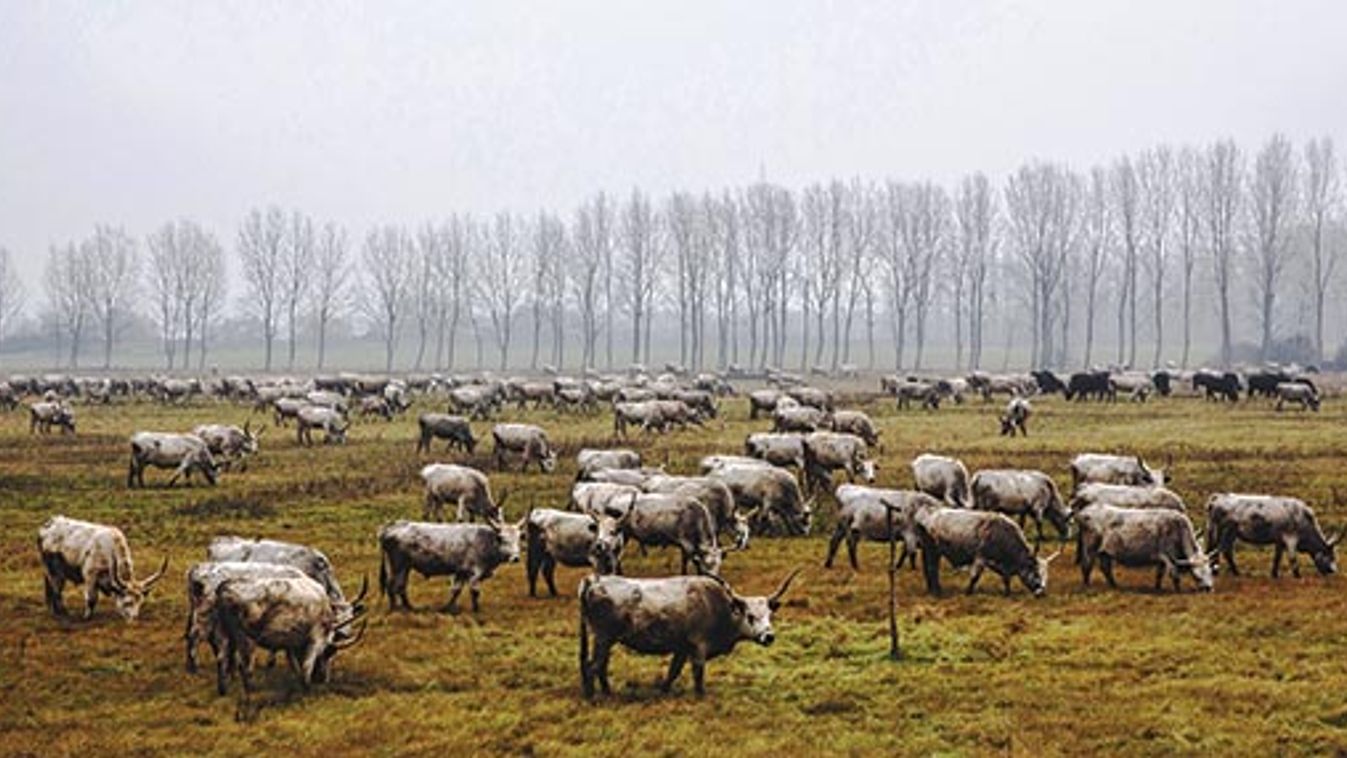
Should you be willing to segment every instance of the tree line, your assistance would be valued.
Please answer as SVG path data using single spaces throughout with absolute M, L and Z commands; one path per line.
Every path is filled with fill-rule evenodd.
M 948 187 L 929 181 L 833 180 L 794 190 L 767 182 L 713 192 L 595 194 L 569 214 L 501 212 L 486 218 L 460 212 L 417 226 L 383 224 L 354 239 L 342 225 L 274 207 L 249 210 L 228 244 L 190 219 L 169 222 L 140 240 L 119 227 L 98 226 L 87 239 L 49 249 L 40 305 L 72 367 L 90 334 L 102 341 L 102 365 L 111 366 L 121 327 L 133 310 L 153 321 L 167 369 L 204 368 L 214 332 L 230 309 L 257 324 L 266 370 L 295 368 L 304 325 L 316 343 L 317 369 L 326 365 L 329 327 L 338 319 L 357 319 L 382 341 L 386 369 L 401 361 L 419 371 L 464 365 L 509 367 L 511 351 L 525 350 L 528 368 L 649 363 L 654 336 L 677 334 L 679 363 L 692 368 L 877 368 L 877 340 L 899 370 L 927 368 L 934 326 L 956 369 L 983 367 L 990 325 L 1023 325 L 1033 366 L 1095 365 L 1160 366 L 1167 354 L 1186 367 L 1194 360 L 1194 311 L 1209 305 L 1216 320 L 1219 363 L 1233 363 L 1239 318 L 1254 320 L 1260 357 L 1272 357 L 1283 299 L 1307 296 L 1313 359 L 1325 359 L 1325 319 L 1344 242 L 1342 172 L 1330 138 L 1313 139 L 1298 149 L 1278 134 L 1249 155 L 1228 139 L 1204 147 L 1160 145 L 1083 171 L 1045 160 L 1025 163 L 998 184 L 977 172 Z M 0 339 L 25 306 L 25 295 L 8 252 L 0 249 Z M 228 293 L 229 266 L 236 267 L 238 292 Z M 1112 326 L 1113 351 L 1103 348 L 1105 324 Z

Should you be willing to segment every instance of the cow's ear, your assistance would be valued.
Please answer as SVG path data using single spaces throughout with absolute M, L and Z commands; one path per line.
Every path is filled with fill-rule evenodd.
M 747 604 L 744 599 L 737 596 L 732 596 L 731 601 L 731 609 L 733 614 L 741 616 L 747 614 Z

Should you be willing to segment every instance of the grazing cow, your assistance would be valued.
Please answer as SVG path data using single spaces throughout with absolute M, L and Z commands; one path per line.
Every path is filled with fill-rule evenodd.
M 972 507 L 976 510 L 1000 513 L 1017 518 L 1022 527 L 1026 518 L 1032 518 L 1036 527 L 1035 550 L 1043 538 L 1043 519 L 1050 521 L 1059 534 L 1062 542 L 1068 538 L 1070 513 L 1067 509 L 1052 478 L 1040 471 L 1032 470 L 987 469 L 978 471 L 971 479 Z
M 552 406 L 556 406 L 556 393 L 555 384 L 548 382 L 525 382 L 517 386 L 516 405 L 522 411 L 528 402 L 532 402 L 535 410 L 540 408 L 545 404 Z
M 752 433 L 745 438 L 745 451 L 750 457 L 764 461 L 775 466 L 794 467 L 803 471 L 805 462 L 804 453 L 804 436 L 793 433 Z
M 1042 394 L 1067 393 L 1067 386 L 1054 372 L 1046 370 L 1030 371 L 1030 374 L 1036 383 L 1038 393 Z
M 198 669 L 197 649 L 201 639 L 205 638 L 212 648 L 213 656 L 218 660 L 223 654 L 227 641 L 222 635 L 223 629 L 214 624 L 215 616 L 214 612 L 216 595 L 219 586 L 225 579 L 238 577 L 257 578 L 298 578 L 306 576 L 303 572 L 292 566 L 263 562 L 207 562 L 195 564 L 187 573 L 188 618 L 184 635 L 186 664 L 186 670 L 190 673 L 196 673 Z
M 10 382 L 4 381 L 0 381 L 0 409 L 7 411 L 12 411 L 17 408 L 19 404 L 20 392 Z
M 1069 377 L 1064 396 L 1067 400 L 1083 401 L 1088 399 L 1116 401 L 1117 388 L 1113 379 L 1107 371 L 1088 371 L 1074 373 Z
M 344 416 L 349 412 L 349 405 L 345 396 L 336 392 L 318 390 L 307 393 L 304 398 L 310 405 L 328 408 L 337 412 Z
M 294 567 L 319 583 L 335 603 L 347 603 L 330 561 L 323 552 L 307 545 L 268 539 L 250 539 L 234 535 L 214 537 L 207 547 L 206 556 L 209 562 L 263 562 Z
M 432 440 L 437 438 L 446 440 L 446 452 L 458 449 L 469 454 L 474 452 L 476 443 L 469 421 L 462 416 L 428 412 L 418 415 L 418 425 L 420 434 L 416 452 L 429 452 Z
M 737 509 L 733 493 L 725 483 L 709 477 L 695 477 L 656 475 L 648 478 L 642 487 L 645 492 L 691 497 L 702 503 L 710 514 L 719 534 L 728 534 L 734 541 L 735 549 L 742 550 L 747 548 L 750 537 L 750 520 L 756 513 L 740 513 Z
M 1239 539 L 1256 545 L 1274 545 L 1275 549 L 1271 573 L 1274 578 L 1279 576 L 1283 554 L 1289 555 L 1293 576 L 1300 577 L 1298 555 L 1303 552 L 1310 555 L 1317 570 L 1323 575 L 1336 574 L 1336 545 L 1342 536 L 1341 531 L 1330 538 L 1324 535 L 1311 508 L 1301 500 L 1289 497 L 1225 493 L 1213 495 L 1207 502 L 1207 546 L 1211 553 L 1213 570 L 1219 566 L 1219 557 L 1223 556 L 1233 576 L 1240 573 L 1234 561 L 1234 546 Z
M 38 545 L 44 570 L 45 603 L 55 617 L 66 616 L 62 595 L 65 582 L 69 581 L 85 587 L 85 607 L 83 619 L 91 619 L 100 593 L 115 598 L 117 614 L 131 622 L 137 618 L 144 599 L 166 570 L 168 561 L 166 555 L 158 571 L 143 580 L 136 581 L 129 547 L 122 531 L 115 527 L 72 519 L 57 515 L 47 520 L 38 531 Z
M 279 426 L 285 426 L 288 419 L 297 419 L 300 411 L 310 406 L 309 402 L 301 398 L 281 397 L 274 401 L 273 405 L 274 413 L 274 425 Z
M 503 401 L 503 388 L 497 385 L 491 387 L 473 386 L 456 387 L 449 392 L 448 399 L 450 413 L 465 415 L 472 419 L 487 420 Z
M 442 521 L 444 517 L 443 508 L 446 503 L 454 503 L 456 507 L 456 517 L 457 521 L 482 519 L 489 522 L 501 520 L 502 514 L 501 508 L 508 497 L 508 490 L 503 492 L 499 501 L 493 501 L 487 476 L 474 468 L 452 464 L 428 464 L 419 472 L 426 486 L 426 491 L 423 518 Z
M 735 466 L 774 468 L 773 464 L 761 459 L 746 456 L 730 455 L 706 455 L 699 460 L 699 469 L 703 475 L 707 475 L 718 469 Z
M 382 527 L 377 535 L 382 553 L 379 578 L 381 593 L 388 597 L 390 610 L 396 609 L 399 604 L 406 610 L 412 610 L 407 594 L 409 574 L 414 569 L 425 578 L 447 575 L 451 577 L 450 595 L 446 610 L 457 613 L 457 601 L 465 582 L 469 588 L 472 612 L 479 611 L 480 583 L 491 577 L 499 564 L 520 561 L 520 535 L 526 521 L 522 520 L 516 524 L 507 526 L 496 520 L 486 525 L 468 524 L 440 524 L 400 520 Z
M 130 438 L 131 453 L 127 479 L 127 488 L 144 487 L 144 470 L 148 465 L 161 469 L 176 469 L 168 482 L 168 486 L 173 486 L 180 477 L 185 477 L 189 483 L 192 472 L 200 472 L 211 486 L 216 485 L 218 468 L 206 442 L 202 438 L 192 434 L 149 432 L 138 432 Z
M 1133 402 L 1145 402 L 1155 388 L 1153 376 L 1142 372 L 1123 372 L 1109 376 L 1114 390 L 1127 393 Z
M 1181 574 L 1189 573 L 1202 591 L 1211 591 L 1213 587 L 1212 569 L 1195 535 L 1191 521 L 1182 513 L 1170 510 L 1120 508 L 1103 503 L 1086 507 L 1074 515 L 1078 524 L 1077 543 L 1077 561 L 1080 565 L 1084 585 L 1088 586 L 1094 564 L 1098 563 L 1110 587 L 1117 588 L 1113 573 L 1113 563 L 1128 567 L 1156 567 L 1155 588 L 1160 590 L 1166 572 L 1170 575 L 1175 590 L 1179 590 Z
M 969 476 L 966 468 L 960 460 L 954 458 L 930 454 L 921 454 L 911 462 L 916 489 L 958 508 L 970 507 L 968 484 Z
M 1073 513 L 1094 504 L 1104 504 L 1133 509 L 1166 509 L 1186 514 L 1186 505 L 1180 496 L 1163 486 L 1139 486 L 1092 482 L 1082 483 L 1074 492 L 1070 506 Z
M 737 393 L 733 385 L 728 381 L 722 377 L 713 374 L 701 373 L 694 379 L 693 386 L 697 389 L 709 392 L 719 397 L 730 396 L 736 395 Z
M 984 569 L 989 568 L 1002 578 L 1005 594 L 1009 596 L 1012 577 L 1018 577 L 1022 584 L 1037 598 L 1046 594 L 1048 579 L 1048 565 L 1059 553 L 1040 559 L 1032 552 L 1023 532 L 1016 523 L 1003 514 L 939 507 L 919 510 L 913 515 L 921 542 L 923 571 L 928 592 L 934 595 L 940 595 L 939 562 L 942 557 L 957 568 L 971 566 L 967 595 L 973 593 Z
M 643 432 L 657 431 L 664 432 L 676 427 L 681 429 L 689 424 L 701 425 L 701 415 L 680 401 L 674 400 L 651 400 L 635 402 L 614 402 L 614 434 L 625 437 L 627 425 L 639 426 Z
M 1193 374 L 1191 381 L 1192 387 L 1195 392 L 1200 388 L 1204 391 L 1205 397 L 1209 400 L 1225 400 L 1233 403 L 1238 401 L 1239 394 L 1242 389 L 1242 384 L 1238 375 L 1232 372 L 1219 373 L 1208 370 L 1199 370 Z
M 914 400 L 918 402 L 920 406 L 929 410 L 935 410 L 939 408 L 941 394 L 936 384 L 923 381 L 916 381 L 909 379 L 899 384 L 896 388 L 897 408 L 901 410 L 910 408 Z
M 1247 397 L 1250 401 L 1255 397 L 1275 398 L 1278 394 L 1278 385 L 1292 381 L 1293 377 L 1283 371 L 1264 370 L 1247 375 Z
M 359 400 L 358 409 L 359 416 L 363 419 L 372 416 L 382 417 L 386 422 L 391 422 L 395 414 L 394 408 L 387 399 L 381 396 L 365 396 Z
M 305 688 L 329 680 L 332 660 L 339 651 L 357 644 L 363 638 L 365 624 L 352 636 L 347 633 L 348 628 L 363 616 L 363 612 L 345 612 L 334 605 L 319 583 L 307 577 L 254 577 L 241 576 L 224 579 L 216 590 L 213 613 L 217 631 L 212 635 L 225 638 L 225 654 L 217 657 L 217 691 L 223 696 L 233 669 L 239 672 L 246 693 L 253 690 L 251 677 L 253 650 L 256 646 L 272 652 L 285 652 Z
M 586 697 L 593 697 L 595 678 L 605 695 L 610 692 L 608 669 L 612 646 L 617 643 L 639 653 L 674 656 L 660 688 L 669 692 L 687 661 L 691 660 L 696 694 L 705 694 L 704 672 L 707 661 L 731 652 L 740 640 L 750 640 L 767 647 L 776 640 L 771 618 L 797 572 L 798 568 L 769 596 L 738 596 L 724 580 L 714 576 L 688 576 L 653 579 L 635 579 L 613 576 L 584 578 L 579 589 L 580 622 L 579 637 L 582 689 Z M 592 651 L 588 642 L 591 633 L 594 639 Z
M 808 433 L 831 426 L 831 417 L 827 411 L 807 406 L 799 406 L 783 407 L 778 406 L 773 413 L 773 432 L 791 432 Z
M 698 390 L 677 389 L 671 393 L 670 399 L 680 402 L 692 409 L 701 419 L 714 419 L 718 417 L 719 405 L 714 395 L 708 391 Z
M 192 433 L 204 441 L 209 451 L 221 464 L 223 470 L 232 470 L 236 463 L 242 472 L 247 469 L 247 459 L 258 452 L 260 439 L 265 432 L 263 428 L 254 433 L 251 429 L 249 421 L 242 428 L 232 425 L 208 424 L 197 426 Z
M 577 482 L 572 487 L 570 504 L 573 509 L 585 514 L 598 516 L 610 513 L 622 514 L 633 496 L 641 494 L 642 488 L 636 485 L 604 482 Z
M 868 451 L 865 441 L 854 435 L 832 432 L 814 432 L 804 437 L 804 470 L 807 486 L 813 489 L 832 488 L 832 472 L 839 470 L 845 471 L 849 482 L 854 483 L 858 477 L 868 484 L 874 482 L 877 465 L 875 461 L 868 457 Z
M 73 411 L 69 407 L 58 401 L 42 401 L 33 403 L 29 406 L 30 418 L 30 433 L 39 432 L 43 434 L 49 434 L 53 426 L 60 426 L 63 434 L 75 434 L 76 426 Z
M 670 546 L 679 548 L 682 558 L 681 573 L 687 573 L 689 562 L 701 573 L 719 574 L 723 555 L 717 540 L 717 526 L 708 509 L 698 500 L 689 496 L 647 493 L 633 497 L 616 523 L 625 538 L 644 547 L 659 547 Z
M 861 411 L 847 410 L 833 412 L 832 423 L 832 431 L 851 434 L 861 438 L 870 446 L 879 446 L 879 438 L 881 433 L 867 414 Z
M 803 406 L 811 407 L 830 412 L 834 411 L 834 401 L 833 394 L 829 391 L 817 388 L 804 386 L 791 388 L 786 393 Z
M 1140 456 L 1126 456 L 1106 454 L 1084 453 L 1073 458 L 1070 464 L 1073 480 L 1073 490 L 1084 483 L 1093 482 L 1139 486 L 1166 486 L 1166 470 L 1150 468 Z
M 591 481 L 629 485 L 637 487 L 643 487 L 645 483 L 650 477 L 665 474 L 662 468 L 643 467 L 638 469 L 604 469 L 593 473 L 590 477 Z
M 1032 395 L 1038 389 L 1038 384 L 1035 378 L 1029 374 L 1017 375 L 990 375 L 980 372 L 973 372 L 966 380 L 970 388 L 979 392 L 983 397 L 985 401 L 989 402 L 993 395 L 1020 396 Z
M 1311 384 L 1299 382 L 1284 382 L 1278 384 L 1275 389 L 1277 398 L 1276 411 L 1282 411 L 1286 403 L 1293 403 L 1299 405 L 1302 410 L 1308 409 L 1318 413 L 1320 406 L 1320 400 L 1315 387 Z
M 592 567 L 596 574 L 621 573 L 621 555 L 624 539 L 613 517 L 581 514 L 551 509 L 534 509 L 527 514 L 525 526 L 527 545 L 526 573 L 530 597 L 536 597 L 537 578 L 540 572 L 552 597 L 558 596 L 554 580 L 556 565 L 572 567 Z
M 812 517 L 813 498 L 804 501 L 798 482 L 789 472 L 755 461 L 754 465 L 732 464 L 719 467 L 710 471 L 707 476 L 722 482 L 729 487 L 740 510 L 753 512 L 752 531 L 756 534 L 777 534 L 802 535 L 808 533 Z
M 1000 416 L 1001 436 L 1015 436 L 1016 432 L 1023 436 L 1027 437 L 1027 423 L 1032 411 L 1031 405 L 1027 399 L 1020 397 L 1014 397 L 1009 400 L 1004 413 Z
M 527 424 L 508 423 L 495 425 L 491 431 L 494 444 L 493 456 L 497 469 L 504 471 L 507 455 L 519 455 L 521 460 L 520 471 L 526 472 L 530 463 L 537 463 L 540 472 L 549 473 L 554 470 L 557 457 L 548 440 L 545 432 L 539 426 Z
M 859 571 L 857 548 L 861 540 L 889 542 L 890 510 L 895 511 L 891 521 L 902 540 L 902 552 L 899 558 L 900 566 L 908 555 L 915 559 L 919 544 L 914 527 L 916 510 L 940 507 L 940 501 L 923 492 L 874 488 L 860 485 L 842 484 L 834 492 L 839 505 L 836 524 L 828 548 L 824 564 L 825 568 L 831 568 L 840 545 L 845 540 L 851 567 Z
M 596 472 L 611 469 L 641 469 L 642 461 L 641 456 L 637 451 L 625 448 L 607 449 L 598 449 L 586 448 L 581 450 L 576 454 L 577 470 L 576 481 L 583 481 L 591 478 Z
M 344 444 L 347 439 L 347 433 L 350 423 L 342 413 L 330 407 L 310 405 L 299 409 L 296 417 L 298 442 L 302 445 L 309 446 L 313 444 L 312 433 L 313 429 L 321 429 L 324 435 L 323 440 L 324 444 Z

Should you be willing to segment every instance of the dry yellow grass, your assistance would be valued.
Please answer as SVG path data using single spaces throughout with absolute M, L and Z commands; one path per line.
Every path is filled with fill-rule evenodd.
M 0 418 L 0 752 L 11 754 L 245 754 L 295 745 L 302 753 L 425 753 L 445 748 L 484 753 L 800 753 L 822 751 L 857 753 L 1218 754 L 1325 753 L 1347 750 L 1347 619 L 1340 578 L 1269 579 L 1270 553 L 1241 547 L 1246 578 L 1219 577 L 1214 594 L 1151 592 L 1151 572 L 1122 572 L 1123 591 L 1081 587 L 1069 554 L 1055 564 L 1047 598 L 1001 597 L 993 580 L 977 596 L 926 597 L 915 572 L 903 572 L 899 588 L 905 661 L 888 662 L 882 546 L 862 546 L 862 572 L 821 568 L 831 508 L 822 507 L 815 535 L 800 540 L 761 539 L 726 561 L 725 575 L 741 591 L 769 590 L 792 566 L 808 566 L 777 618 L 778 643 L 770 649 L 747 645 L 708 666 L 708 697 L 698 700 L 685 681 L 668 697 L 652 687 L 667 662 L 618 652 L 612 665 L 616 695 L 590 704 L 578 695 L 575 598 L 530 600 L 520 565 L 505 567 L 485 585 L 482 613 L 451 616 L 428 609 L 444 602 L 446 582 L 412 579 L 416 613 L 388 613 L 376 602 L 366 642 L 340 657 L 333 683 L 303 694 L 283 667 L 265 674 L 252 701 L 215 696 L 210 666 L 197 676 L 184 674 L 180 639 L 185 610 L 180 577 L 215 533 L 261 535 L 310 543 L 329 553 L 348 587 L 378 570 L 374 532 L 383 521 L 420 515 L 419 465 L 446 456 L 415 456 L 412 419 L 357 425 L 348 447 L 300 449 L 291 430 L 270 430 L 262 454 L 246 474 L 226 475 L 218 488 L 125 490 L 126 438 L 134 429 L 184 429 L 208 420 L 243 422 L 246 409 L 205 403 L 181 409 L 135 404 L 81 409 L 79 437 L 30 437 L 19 413 Z M 1066 486 L 1069 455 L 1084 450 L 1136 450 L 1159 462 L 1173 453 L 1175 486 L 1196 513 L 1213 490 L 1269 491 L 1304 496 L 1332 528 L 1347 520 L 1334 489 L 1347 493 L 1347 404 L 1331 401 L 1320 414 L 1277 413 L 1258 403 L 1233 408 L 1174 398 L 1142 406 L 1067 405 L 1059 399 L 1038 402 L 1029 440 L 996 437 L 995 408 L 976 403 L 935 413 L 894 411 L 887 403 L 867 406 L 884 428 L 881 484 L 907 486 L 907 460 L 924 449 L 960 455 L 970 466 L 1042 467 Z M 121 525 L 143 570 L 168 552 L 172 571 L 133 626 L 116 620 L 105 600 L 93 622 L 56 621 L 44 610 L 34 531 L 55 512 Z M 727 420 L 703 430 L 636 442 L 651 460 L 688 472 L 703 453 L 738 450 L 750 424 L 743 400 L 727 402 Z M 561 504 L 574 470 L 567 460 L 554 476 L 493 475 L 515 492 L 507 509 L 517 518 L 528 506 Z M 611 419 L 508 413 L 544 424 L 566 453 L 606 438 Z M 630 574 L 660 575 L 678 564 L 671 552 L 628 560 Z M 562 570 L 563 586 L 573 588 L 581 572 Z

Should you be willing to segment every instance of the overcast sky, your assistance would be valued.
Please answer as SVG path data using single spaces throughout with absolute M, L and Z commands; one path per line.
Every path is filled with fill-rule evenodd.
M 1161 141 L 1198 143 L 1229 135 L 1251 148 L 1277 130 L 1298 140 L 1323 133 L 1341 139 L 1347 119 L 1347 3 L 1337 1 L 995 2 L 500 2 L 373 3 L 33 2 L 5 0 L 0 6 L 0 244 L 14 250 L 34 284 L 48 245 L 85 235 L 98 221 L 124 224 L 138 237 L 170 217 L 196 217 L 231 245 L 237 221 L 250 206 L 277 203 L 359 228 L 381 221 L 416 222 L 455 210 L 565 208 L 595 190 L 723 187 L 766 177 L 792 186 L 837 175 L 948 179 L 976 169 L 1000 174 L 1036 156 L 1085 165 Z

